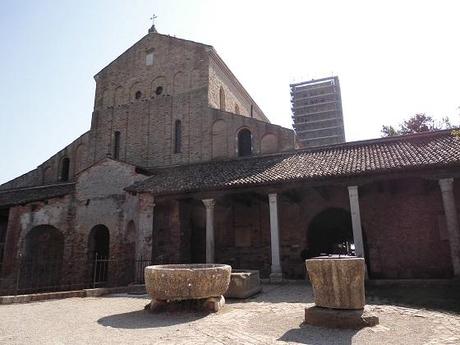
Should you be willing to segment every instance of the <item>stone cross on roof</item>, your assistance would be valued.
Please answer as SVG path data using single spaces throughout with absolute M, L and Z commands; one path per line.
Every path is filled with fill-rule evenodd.
M 155 27 L 155 20 L 157 17 L 154 13 L 150 19 L 151 21 L 152 19 L 152 25 L 150 29 L 147 31 L 150 33 L 157 33 L 157 31 Z

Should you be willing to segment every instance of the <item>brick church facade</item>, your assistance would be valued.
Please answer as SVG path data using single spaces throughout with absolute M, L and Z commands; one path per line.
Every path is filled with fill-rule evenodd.
M 108 285 L 131 283 L 138 259 L 156 263 L 224 262 L 236 268 L 259 269 L 263 277 L 301 279 L 305 276 L 303 259 L 310 256 L 347 251 L 365 257 L 370 278 L 450 278 L 460 275 L 460 236 L 458 223 L 460 140 L 446 131 L 333 145 L 316 149 L 295 150 L 294 131 L 272 124 L 211 46 L 159 34 L 153 26 L 145 36 L 97 74 L 95 100 L 90 130 L 32 171 L 0 186 L 0 289 L 28 283 L 23 269 L 24 262 L 33 262 L 54 285 L 89 281 L 95 269 L 91 264 L 97 256 L 107 259 L 105 278 Z M 50 262 L 54 263 L 54 274 L 49 273 Z

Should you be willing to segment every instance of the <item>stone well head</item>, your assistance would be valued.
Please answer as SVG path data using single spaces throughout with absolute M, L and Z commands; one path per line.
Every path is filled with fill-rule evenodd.
M 230 282 L 231 270 L 231 266 L 223 264 L 174 264 L 170 265 L 159 265 L 147 266 L 145 269 L 145 282 L 147 291 L 154 300 L 173 300 L 202 299 L 220 296 L 224 294 L 228 288 Z
M 365 272 L 365 263 L 363 258 L 351 256 L 343 256 L 333 255 L 331 256 L 317 257 L 306 260 L 306 266 L 313 289 L 315 304 L 320 307 L 340 309 L 362 309 L 365 304 L 365 292 L 364 288 Z

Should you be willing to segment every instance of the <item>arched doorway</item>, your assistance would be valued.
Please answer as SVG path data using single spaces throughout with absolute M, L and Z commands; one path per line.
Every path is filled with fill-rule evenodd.
M 30 290 L 51 290 L 56 288 L 60 283 L 64 249 L 64 235 L 57 229 L 50 225 L 41 225 L 31 229 L 26 235 L 24 243 L 24 255 L 21 264 L 21 289 Z
M 309 258 L 325 254 L 343 254 L 352 253 L 354 249 L 352 223 L 349 211 L 339 208 L 328 208 L 315 216 L 308 227 L 307 236 L 307 248 L 303 253 L 304 258 Z
M 93 282 L 93 286 L 99 286 L 107 281 L 108 273 L 109 254 L 110 240 L 110 236 L 108 228 L 104 225 L 100 224 L 93 227 L 90 232 L 88 242 L 88 257 L 92 267 L 91 274 L 91 281 Z

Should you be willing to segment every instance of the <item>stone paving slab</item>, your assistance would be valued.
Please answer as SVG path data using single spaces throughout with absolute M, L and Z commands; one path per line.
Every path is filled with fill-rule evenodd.
M 247 301 L 230 300 L 222 310 L 214 314 L 171 313 L 159 314 L 151 314 L 142 309 L 148 301 L 148 295 L 137 296 L 122 294 L 100 297 L 76 298 L 0 306 L 0 344 L 24 345 L 95 344 L 233 344 L 403 344 L 460 344 L 460 314 L 393 305 L 371 298 L 369 307 L 380 317 L 380 325 L 358 331 L 348 330 L 334 330 L 306 325 L 302 325 L 305 306 L 313 301 L 311 287 L 302 284 L 292 285 L 265 286 L 262 293 Z

